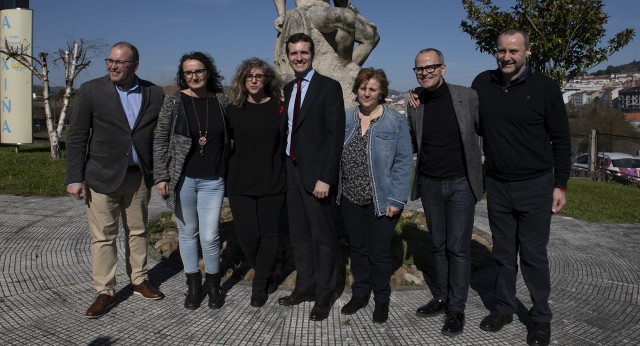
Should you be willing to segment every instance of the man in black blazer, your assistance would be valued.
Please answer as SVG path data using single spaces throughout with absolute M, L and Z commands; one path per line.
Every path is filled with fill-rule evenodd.
M 148 205 L 152 182 L 152 148 L 153 132 L 163 100 L 163 92 L 161 88 L 147 81 L 139 79 L 135 74 L 139 61 L 139 54 L 134 46 L 126 42 L 119 42 L 112 47 L 106 60 L 108 76 L 88 81 L 81 86 L 75 104 L 66 141 L 66 181 L 68 193 L 79 199 L 86 198 L 86 208 L 92 240 L 91 245 L 92 265 L 96 298 L 85 314 L 88 319 L 102 316 L 114 302 L 116 280 L 117 248 L 116 240 L 121 216 L 126 238 L 126 265 L 134 293 L 148 299 L 161 299 L 164 295 L 149 284 L 147 273 L 147 238 L 145 228 L 148 215 Z
M 337 247 L 335 225 L 335 194 L 345 129 L 345 113 L 341 87 L 339 83 L 316 72 L 312 67 L 314 52 L 314 44 L 310 36 L 302 33 L 291 35 L 287 42 L 286 50 L 290 65 L 294 70 L 296 78 L 284 87 L 285 102 L 288 112 L 288 122 L 281 125 L 283 137 L 281 143 L 285 144 L 288 186 L 287 197 L 290 233 L 297 273 L 295 289 L 290 296 L 280 298 L 279 303 L 288 306 L 297 305 L 305 301 L 316 301 L 310 315 L 310 320 L 319 321 L 327 318 L 330 309 L 337 276 L 336 265 Z

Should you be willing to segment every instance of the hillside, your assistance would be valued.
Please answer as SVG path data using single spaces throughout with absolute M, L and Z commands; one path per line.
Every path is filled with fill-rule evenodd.
M 629 73 L 640 72 L 640 61 L 633 60 L 635 61 L 629 62 L 631 63 L 615 66 L 610 65 L 604 70 L 598 70 L 588 75 L 594 76 L 609 75 L 617 73 Z

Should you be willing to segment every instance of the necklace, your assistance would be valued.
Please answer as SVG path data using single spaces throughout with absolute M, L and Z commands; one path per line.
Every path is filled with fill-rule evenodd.
M 201 128 L 198 115 L 197 112 L 194 101 L 193 102 L 194 97 L 192 95 L 191 100 L 195 115 L 198 126 L 198 135 L 199 137 L 198 142 L 200 146 L 200 153 L 203 158 L 204 154 L 204 147 L 207 141 L 208 127 L 208 110 L 209 100 L 207 97 L 206 102 L 206 124 L 205 131 L 204 135 L 202 135 Z

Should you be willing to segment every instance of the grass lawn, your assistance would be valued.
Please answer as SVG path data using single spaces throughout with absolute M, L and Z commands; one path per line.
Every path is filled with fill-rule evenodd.
M 65 172 L 64 151 L 60 160 L 53 160 L 49 158 L 49 144 L 42 145 L 25 145 L 20 147 L 20 152 L 16 154 L 14 146 L 4 145 L 0 145 L 0 193 L 27 196 L 33 195 L 46 196 L 61 196 L 66 195 L 66 188 L 64 184 Z
M 593 181 L 589 179 L 573 179 L 569 179 L 567 193 L 567 204 L 562 211 L 562 214 L 572 217 L 595 222 L 632 223 L 640 223 L 640 188 L 629 185 L 625 185 L 614 182 Z

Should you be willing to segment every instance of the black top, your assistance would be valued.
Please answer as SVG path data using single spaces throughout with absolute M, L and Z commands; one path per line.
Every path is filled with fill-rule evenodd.
M 379 117 L 371 120 L 370 125 L 364 135 L 361 135 L 362 131 L 361 122 L 358 116 L 354 135 L 351 138 L 345 145 L 341 161 L 342 183 L 342 195 L 354 204 L 362 206 L 367 205 L 373 202 L 372 189 L 367 156 L 367 143 L 371 127 L 378 121 Z
M 554 171 L 556 187 L 566 188 L 571 162 L 571 142 L 566 109 L 559 86 L 550 78 L 528 67 L 517 79 L 506 84 L 499 69 L 486 71 L 478 75 L 471 85 L 478 92 L 484 151 L 486 159 L 487 174 L 506 181 L 521 181 L 535 178 Z
M 218 101 L 215 97 L 209 98 L 194 98 L 181 92 L 182 101 L 188 121 L 189 129 L 192 140 L 192 144 L 189 152 L 186 157 L 183 174 L 192 178 L 216 176 L 223 176 L 225 171 L 224 152 L 224 124 Z M 206 134 L 206 143 L 202 154 L 200 153 L 201 147 L 198 139 Z M 195 119 L 197 114 L 198 120 Z
M 227 113 L 233 146 L 229 164 L 229 170 L 226 185 L 228 196 L 239 195 L 260 196 L 281 194 L 285 192 L 286 177 L 282 157 L 278 151 L 280 132 L 280 123 L 282 119 L 286 119 L 283 102 L 273 99 L 261 104 L 245 102 L 241 108 L 230 104 L 227 108 Z
M 465 162 L 460 133 L 449 89 L 445 82 L 434 91 L 430 92 L 425 89 L 424 101 L 423 128 L 420 158 L 420 173 L 429 178 L 436 180 L 447 180 L 459 178 L 465 176 Z

